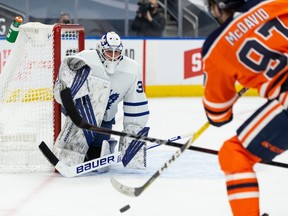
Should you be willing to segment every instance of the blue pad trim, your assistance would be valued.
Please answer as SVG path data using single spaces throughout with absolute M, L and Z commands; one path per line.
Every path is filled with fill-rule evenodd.
M 86 65 L 84 66 L 80 69 L 77 71 L 72 84 L 70 90 L 71 88 L 71 95 L 73 99 L 74 97 L 82 86 L 83 86 L 84 82 L 86 81 L 91 69 L 90 68 L 90 67 Z
M 127 165 L 132 159 L 145 143 L 145 142 L 137 140 L 134 139 L 130 144 L 126 150 L 126 151 L 122 159 L 123 166 L 126 167 Z M 150 127 L 145 127 L 140 131 L 139 130 L 138 135 L 145 136 L 147 136 L 150 129 Z
M 76 99 L 76 103 L 75 105 L 79 112 L 82 117 L 90 124 L 95 125 L 93 126 L 98 126 L 96 120 L 93 109 L 90 99 L 88 95 L 84 96 L 84 97 Z M 84 129 L 83 128 L 84 135 L 86 139 L 88 145 L 90 146 L 90 145 L 93 141 L 98 133 L 97 132 Z

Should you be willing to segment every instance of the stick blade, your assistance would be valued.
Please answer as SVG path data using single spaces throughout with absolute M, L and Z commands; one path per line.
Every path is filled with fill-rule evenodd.
M 39 148 L 43 154 L 47 159 L 53 166 L 56 166 L 59 161 L 59 160 L 53 153 L 49 148 L 43 140 L 39 146 Z
M 140 195 L 142 191 L 140 186 L 138 189 L 137 187 L 129 187 L 120 183 L 120 182 L 115 179 L 116 178 L 111 177 L 111 183 L 114 188 L 119 192 L 125 195 L 132 197 L 136 197 Z
M 78 127 L 85 129 L 90 129 L 89 124 L 86 123 L 80 115 L 74 104 L 73 98 L 72 98 L 71 94 L 71 90 L 70 88 L 66 88 L 60 92 L 62 103 L 67 113 L 71 119 L 74 124 Z

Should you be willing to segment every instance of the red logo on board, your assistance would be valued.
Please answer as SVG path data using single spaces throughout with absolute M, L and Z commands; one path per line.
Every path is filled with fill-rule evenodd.
M 184 79 L 185 79 L 201 75 L 203 74 L 203 69 L 201 52 L 201 48 L 196 48 L 198 49 L 195 49 L 187 51 L 184 52 Z

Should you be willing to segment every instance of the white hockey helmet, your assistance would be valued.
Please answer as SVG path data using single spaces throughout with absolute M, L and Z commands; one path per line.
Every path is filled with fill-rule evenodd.
M 122 52 L 123 48 L 123 46 L 120 38 L 119 35 L 114 32 L 111 31 L 103 35 L 100 41 L 100 54 L 102 62 L 107 73 L 112 74 L 116 71 L 115 70 L 119 63 L 123 58 Z

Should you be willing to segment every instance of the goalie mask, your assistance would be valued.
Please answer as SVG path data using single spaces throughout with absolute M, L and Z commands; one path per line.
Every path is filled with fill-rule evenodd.
M 105 69 L 108 74 L 113 74 L 120 61 L 123 59 L 122 50 L 123 50 L 123 46 L 120 38 L 119 35 L 114 32 L 109 32 L 105 34 L 101 38 L 100 42 L 99 51 L 100 57 Z

